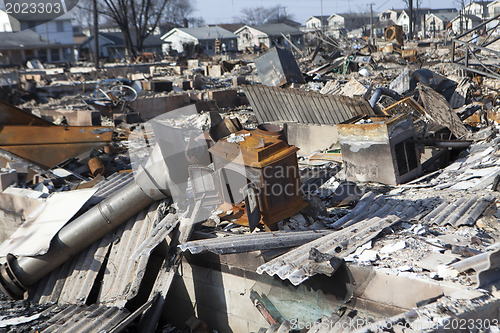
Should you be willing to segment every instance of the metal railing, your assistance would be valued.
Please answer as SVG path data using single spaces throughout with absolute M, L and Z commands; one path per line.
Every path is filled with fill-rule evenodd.
M 469 30 L 468 30 L 454 38 L 452 42 L 451 61 L 454 65 L 464 70 L 493 78 L 500 79 L 500 46 L 498 50 L 489 47 L 500 39 L 500 30 L 498 30 L 500 23 L 499 15 L 494 17 Z

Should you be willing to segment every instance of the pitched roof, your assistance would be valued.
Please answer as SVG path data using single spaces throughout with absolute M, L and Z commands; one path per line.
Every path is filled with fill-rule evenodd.
M 334 14 L 330 16 L 332 16 L 337 15 L 346 18 L 353 18 L 366 17 L 370 17 L 370 14 L 368 13 L 340 13 L 338 14 Z
M 43 38 L 42 36 L 31 30 L 24 30 L 19 32 L 0 32 L 0 49 L 10 49 L 29 48 L 46 47 L 50 45 L 51 43 Z
M 322 23 L 322 24 L 326 25 L 328 20 L 330 16 L 326 15 L 320 16 L 322 15 L 314 15 L 316 16 L 312 16 L 306 21 L 308 21 L 313 18 L 319 19 Z
M 303 34 L 303 32 L 296 28 L 282 23 L 278 23 L 274 24 L 266 24 L 253 26 L 249 26 L 268 35 L 269 36 L 281 36 L 281 34 L 299 35 Z
M 442 20 L 443 21 L 451 22 L 457 15 L 457 13 L 431 13 L 431 15 L 433 15 L 438 18 Z
M 234 33 L 236 31 L 245 25 L 244 23 L 234 23 L 230 24 L 226 24 L 210 25 L 208 26 L 218 26 L 224 29 Z
M 109 40 L 113 46 L 118 47 L 126 46 L 125 45 L 122 32 L 111 32 L 107 33 L 99 32 L 99 35 Z M 162 45 L 165 42 L 156 36 L 150 35 L 143 41 L 143 47 L 147 47 L 158 46 Z M 135 33 L 131 32 L 131 40 L 135 45 L 136 41 Z M 93 37 L 91 36 L 88 40 L 89 40 Z
M 475 15 L 469 14 L 464 14 L 461 16 L 476 22 L 480 22 L 481 20 L 481 18 Z M 455 21 L 459 19 L 460 19 L 460 15 L 458 15 L 451 21 Z
M 190 28 L 175 28 L 181 31 L 190 35 L 199 40 L 215 39 L 220 38 L 228 39 L 233 38 L 238 38 L 235 34 L 219 26 L 206 26 L 208 27 Z M 173 30 L 166 34 L 169 35 Z

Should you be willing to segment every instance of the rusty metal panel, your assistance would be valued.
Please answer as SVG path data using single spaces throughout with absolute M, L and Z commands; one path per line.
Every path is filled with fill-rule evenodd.
M 260 85 L 248 85 L 243 88 L 247 95 L 259 122 L 266 121 L 298 122 L 308 124 L 336 124 L 347 121 L 361 115 L 375 115 L 372 108 L 367 101 L 361 98 L 351 98 L 343 96 L 324 95 L 316 92 L 290 88 L 285 89 Z
M 47 126 L 39 126 L 17 125 L 15 126 L 4 126 L 0 128 L 0 148 L 8 151 L 33 163 L 45 168 L 49 168 L 53 167 L 67 159 L 71 158 L 91 149 L 98 148 L 111 141 L 113 130 L 111 127 L 77 127 Z
M 53 124 L 45 120 L 23 110 L 13 106 L 0 100 L 0 126 L 11 125 L 22 125 L 45 126 L 54 126 Z
M 304 83 L 305 81 L 292 53 L 288 50 L 274 47 L 258 58 L 254 60 L 261 83 L 268 86 L 281 86 L 290 83 Z

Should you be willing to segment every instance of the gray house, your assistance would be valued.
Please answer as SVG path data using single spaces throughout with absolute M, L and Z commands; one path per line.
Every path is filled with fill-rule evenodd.
M 122 32 L 99 32 L 99 40 L 100 58 L 117 59 L 124 58 L 126 55 L 126 47 Z M 161 54 L 163 42 L 158 36 L 149 35 L 143 43 L 142 51 Z M 80 47 L 80 52 L 83 57 L 89 58 L 94 51 L 94 35 L 92 35 L 83 42 Z M 132 40 L 135 44 L 136 37 L 132 32 L 131 35 Z
M 56 62 L 73 61 L 73 43 L 63 44 L 65 43 L 53 43 L 46 40 L 41 36 L 32 30 L 24 30 L 26 31 L 14 32 L 0 32 L 0 63 L 4 65 L 20 65 L 25 64 L 27 60 L 34 59 L 38 59 L 42 62 Z

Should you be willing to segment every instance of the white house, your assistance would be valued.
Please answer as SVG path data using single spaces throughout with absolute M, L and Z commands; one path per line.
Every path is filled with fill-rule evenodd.
M 200 45 L 203 49 L 205 54 L 210 55 L 214 55 L 216 52 L 216 48 L 219 47 L 219 51 L 232 52 L 238 52 L 238 45 L 237 36 L 233 33 L 216 25 L 211 27 L 187 28 L 174 28 L 162 36 L 161 39 L 165 42 L 163 51 L 167 52 L 171 49 L 183 53 L 185 45 Z
M 379 13 L 378 17 L 380 22 L 384 22 L 382 24 L 387 26 L 386 21 L 391 21 L 393 22 L 388 25 L 396 24 L 397 21 L 399 16 L 403 10 L 401 9 L 388 9 L 383 12 Z
M 476 1 L 468 3 L 466 6 L 464 6 L 462 13 L 468 15 L 474 15 L 482 19 L 486 19 L 489 16 L 488 11 L 488 5 L 493 1 Z
M 306 31 L 310 31 L 321 30 L 327 27 L 328 25 L 328 16 L 311 16 L 306 22 Z
M 488 18 L 492 18 L 500 14 L 500 0 L 495 0 L 487 5 L 488 14 Z
M 13 17 L 8 15 L 5 11 L 0 10 L 0 32 L 6 32 L 19 31 L 20 29 L 20 25 L 19 21 L 14 18 Z
M 328 19 L 328 28 L 329 34 L 333 36 L 338 38 L 340 34 L 345 32 L 359 29 L 363 29 L 366 25 L 370 23 L 370 13 L 342 13 L 340 14 L 332 14 Z M 374 24 L 377 23 L 378 19 L 377 17 L 374 17 Z
M 403 10 L 399 16 L 396 22 L 396 24 L 402 26 L 403 32 L 405 33 L 409 33 L 409 29 L 410 21 L 409 13 L 406 12 L 406 10 Z
M 303 32 L 297 28 L 281 23 L 274 24 L 267 24 L 255 26 L 246 25 L 234 32 L 238 37 L 238 49 L 243 50 L 247 48 L 254 48 L 263 45 L 269 48 L 273 46 L 286 47 L 286 48 L 290 47 L 289 42 L 282 36 L 284 35 L 297 47 L 302 48 L 304 44 L 304 39 Z
M 425 15 L 425 30 L 428 36 L 435 37 L 436 34 L 440 34 L 445 31 L 447 26 L 457 15 L 457 13 L 430 13 Z
M 453 31 L 456 35 L 457 34 L 467 31 L 465 30 L 469 30 L 478 25 L 482 22 L 481 18 L 477 16 L 473 15 L 463 14 L 465 15 L 459 15 L 454 18 L 451 22 Z

